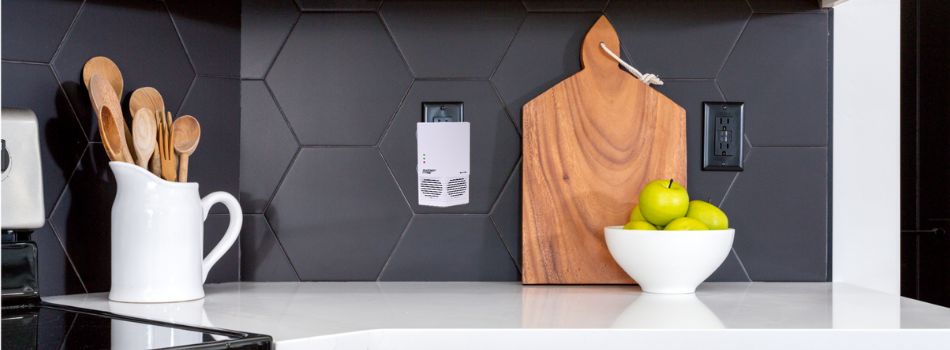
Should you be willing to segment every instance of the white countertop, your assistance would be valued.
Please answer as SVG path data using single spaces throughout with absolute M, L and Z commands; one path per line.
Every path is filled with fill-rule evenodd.
M 734 349 L 757 339 L 774 341 L 785 336 L 778 348 L 822 347 L 800 339 L 816 339 L 820 344 L 861 344 L 869 349 L 903 347 L 910 341 L 918 349 L 944 347 L 950 339 L 950 309 L 902 297 L 885 294 L 845 284 L 817 283 L 704 283 L 694 295 L 660 295 L 643 293 L 635 286 L 523 286 L 519 283 L 369 282 L 282 283 L 244 282 L 206 285 L 206 298 L 198 301 L 161 304 L 132 304 L 107 301 L 107 293 L 83 294 L 43 298 L 47 302 L 181 324 L 236 330 L 271 335 L 280 349 L 314 349 L 493 348 L 538 347 L 571 349 L 593 346 L 600 348 L 627 348 L 631 344 L 661 344 L 668 348 Z

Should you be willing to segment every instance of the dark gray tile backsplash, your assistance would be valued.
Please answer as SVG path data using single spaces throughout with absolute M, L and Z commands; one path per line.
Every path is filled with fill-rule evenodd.
M 193 114 L 202 122 L 204 136 L 192 162 L 192 177 L 201 183 L 201 194 L 221 190 L 239 195 L 245 214 L 241 239 L 212 271 L 208 281 L 385 280 L 518 280 L 521 261 L 521 105 L 581 68 L 578 50 L 586 30 L 603 13 L 617 27 L 627 59 L 641 70 L 659 75 L 667 84 L 656 88 L 687 109 L 690 195 L 723 206 L 738 231 L 733 251 L 711 281 L 821 281 L 828 280 L 830 96 L 830 13 L 809 0 L 726 0 L 713 2 L 684 0 L 586 1 L 264 1 L 260 0 L 228 1 L 3 1 L 3 105 L 32 108 L 39 116 L 49 225 L 33 234 L 41 249 L 43 295 L 109 290 L 109 213 L 115 188 L 81 76 L 82 63 L 96 54 L 112 57 L 124 72 L 126 94 L 143 85 L 159 88 L 173 114 Z M 472 203 L 450 209 L 417 206 L 414 133 L 423 101 L 464 101 L 466 119 L 472 123 Z M 702 101 L 741 101 L 746 103 L 746 168 L 742 173 L 700 171 Z M 210 250 L 228 223 L 223 208 L 215 208 L 206 225 L 206 245 Z

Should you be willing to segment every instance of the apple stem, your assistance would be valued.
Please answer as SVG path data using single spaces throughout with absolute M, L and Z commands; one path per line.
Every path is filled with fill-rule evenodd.
M 668 188 L 672 188 L 671 187 L 674 181 L 673 178 L 671 178 L 668 185 Z

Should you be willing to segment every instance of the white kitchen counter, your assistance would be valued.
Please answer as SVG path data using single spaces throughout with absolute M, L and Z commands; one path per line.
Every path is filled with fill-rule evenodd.
M 280 349 L 534 349 L 627 349 L 633 346 L 659 346 L 666 349 L 755 349 L 848 348 L 879 349 L 909 348 L 920 349 L 946 349 L 950 341 L 950 309 L 844 284 L 818 283 L 704 283 L 694 295 L 659 295 L 642 293 L 636 286 L 523 286 L 518 283 L 396 283 L 392 282 L 282 283 L 245 282 L 205 285 L 207 298 L 197 301 L 162 304 L 136 304 L 109 302 L 105 293 L 71 295 L 43 298 L 45 302 L 105 311 L 128 316 L 198 326 L 228 329 L 271 335 Z

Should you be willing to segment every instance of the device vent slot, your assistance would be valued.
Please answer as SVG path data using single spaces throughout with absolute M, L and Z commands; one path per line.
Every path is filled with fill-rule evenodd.
M 436 198 L 442 195 L 442 184 L 440 180 L 434 179 L 422 179 L 420 186 L 423 195 L 429 198 Z
M 447 188 L 448 195 L 452 197 L 459 197 L 465 194 L 467 187 L 466 178 L 454 178 L 449 180 Z

